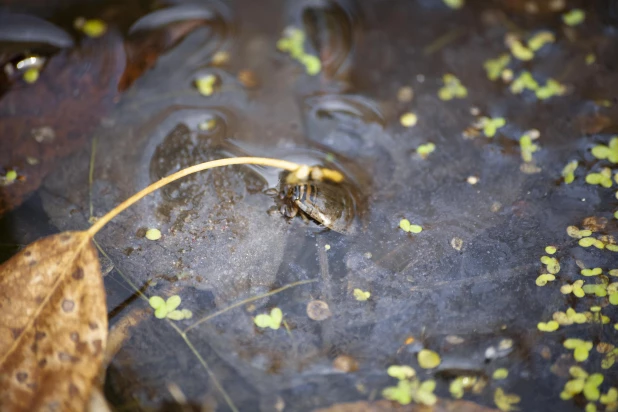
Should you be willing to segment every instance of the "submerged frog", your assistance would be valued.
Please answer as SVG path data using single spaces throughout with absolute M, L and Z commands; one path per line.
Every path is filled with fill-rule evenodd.
M 284 186 L 280 195 L 285 203 L 282 207 L 282 213 L 286 216 L 291 218 L 300 213 L 305 219 L 310 218 L 329 229 L 344 234 L 350 234 L 353 230 L 353 223 L 355 211 L 354 201 L 350 193 L 345 186 L 324 182 L 308 182 L 291 186 Z

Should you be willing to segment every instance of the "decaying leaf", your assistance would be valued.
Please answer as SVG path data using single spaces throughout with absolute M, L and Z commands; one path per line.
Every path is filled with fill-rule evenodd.
M 83 411 L 88 403 L 93 384 L 103 360 L 108 328 L 106 303 L 104 290 L 97 253 L 87 232 L 66 232 L 39 240 L 31 244 L 0 267 L 0 389 L 0 411 L 37 411 L 42 410 Z

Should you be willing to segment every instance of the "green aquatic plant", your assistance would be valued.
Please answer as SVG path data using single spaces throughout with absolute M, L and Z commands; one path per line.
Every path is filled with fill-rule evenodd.
M 196 87 L 201 95 L 206 96 L 210 96 L 214 93 L 214 89 L 218 79 L 216 75 L 212 74 L 208 74 L 198 78 L 195 82 Z
M 612 182 L 611 169 L 607 168 L 603 168 L 599 173 L 590 173 L 586 176 L 585 180 L 587 184 L 594 185 L 600 185 L 606 188 L 610 188 L 613 184 Z
M 575 26 L 580 24 L 584 22 L 585 18 L 585 12 L 580 9 L 573 9 L 567 12 L 562 15 L 562 19 L 565 24 L 569 26 Z
M 403 231 L 416 234 L 420 233 L 423 230 L 421 226 L 411 224 L 409 220 L 407 219 L 401 219 L 399 223 L 399 226 Z
M 584 276 L 590 277 L 591 276 L 597 276 L 601 274 L 602 274 L 602 269 L 597 267 L 598 268 L 588 269 L 583 269 L 581 270 L 581 274 Z
M 566 184 L 569 184 L 573 182 L 575 178 L 575 172 L 578 166 L 578 162 L 576 161 L 571 161 L 563 168 L 562 173 L 562 177 L 563 177 Z
M 399 380 L 409 379 L 415 377 L 416 373 L 414 369 L 407 365 L 392 365 L 388 367 L 387 372 L 388 375 Z
M 550 98 L 554 96 L 561 96 L 565 94 L 567 89 L 564 85 L 553 79 L 549 79 L 544 86 L 538 87 L 535 91 L 536 97 L 540 100 L 545 100 Z
M 540 31 L 528 40 L 527 44 L 529 49 L 533 51 L 537 51 L 547 44 L 555 42 L 555 37 L 553 33 L 549 31 Z
M 438 353 L 427 349 L 423 349 L 418 352 L 417 359 L 420 367 L 424 369 L 432 369 L 436 367 L 441 363 L 441 359 Z
M 354 288 L 353 294 L 356 300 L 359 301 L 366 301 L 370 298 L 371 294 L 370 292 L 361 290 L 361 289 L 356 288 L 355 290 Z
M 590 341 L 585 341 L 581 339 L 573 338 L 564 340 L 563 346 L 567 349 L 574 350 L 574 359 L 578 362 L 582 362 L 588 359 L 589 353 L 593 347 L 593 343 Z
M 576 312 L 573 308 L 569 308 L 564 312 L 558 311 L 553 313 L 552 317 L 554 321 L 558 322 L 561 325 L 570 325 L 574 323 L 579 324 L 587 323 L 588 319 L 585 313 L 580 313 Z
M 468 93 L 466 88 L 457 77 L 452 74 L 445 74 L 443 77 L 444 86 L 438 90 L 438 97 L 442 100 L 446 101 L 451 100 L 455 98 L 466 98 Z
M 180 310 L 176 309 L 181 305 L 181 297 L 178 295 L 174 295 L 165 300 L 159 296 L 153 296 L 149 298 L 149 303 L 152 308 L 155 309 L 155 317 L 159 319 L 163 319 L 165 318 L 178 321 L 185 319 L 190 319 L 192 316 L 192 311 L 185 309 Z
M 540 322 L 537 324 L 537 328 L 539 331 L 546 332 L 553 332 L 559 329 L 559 325 L 560 326 L 558 322 L 554 320 L 550 320 L 552 321 L 544 322 Z
M 270 314 L 260 314 L 255 317 L 254 320 L 255 325 L 261 328 L 270 328 L 275 330 L 279 329 L 282 322 L 283 316 L 282 310 L 276 307 L 270 311 Z
M 609 161 L 614 164 L 618 163 L 618 136 L 613 136 L 608 145 L 609 146 L 602 145 L 598 145 L 592 148 L 591 152 L 594 157 L 601 160 L 607 159 Z
M 282 38 L 277 41 L 277 49 L 283 52 L 287 52 L 291 57 L 303 65 L 308 75 L 317 75 L 321 70 L 321 60 L 316 56 L 306 53 L 304 49 L 305 33 L 300 29 L 293 27 L 288 27 L 284 32 Z
M 543 256 L 540 258 L 541 264 L 542 262 L 546 266 L 548 273 L 553 274 L 557 274 L 560 270 L 560 265 L 557 259 L 553 257 L 547 256 Z
M 602 374 L 597 373 L 589 375 L 583 368 L 577 366 L 573 366 L 568 370 L 572 378 L 574 378 L 566 382 L 562 392 L 559 397 L 563 400 L 568 400 L 579 394 L 583 394 L 588 401 L 597 401 L 600 397 L 600 392 L 598 388 L 600 386 L 604 379 Z
M 506 66 L 510 63 L 511 59 L 510 55 L 505 53 L 494 59 L 490 59 L 484 62 L 483 66 L 486 72 L 489 79 L 493 81 L 498 79 L 501 75 Z
M 427 143 L 419 145 L 417 149 L 416 150 L 417 154 L 423 158 L 425 158 L 430 154 L 435 151 L 436 147 L 434 143 L 430 142 Z
M 483 129 L 485 136 L 490 138 L 494 137 L 498 129 L 499 129 L 506 125 L 506 119 L 501 117 L 496 118 L 482 117 L 479 120 L 479 124 Z
M 540 287 L 544 286 L 549 282 L 553 281 L 556 279 L 555 275 L 551 274 L 542 274 L 537 277 L 535 282 L 537 286 L 541 286 Z
M 521 156 L 524 162 L 528 163 L 532 162 L 532 154 L 539 150 L 539 146 L 533 143 L 533 139 L 531 133 L 528 132 L 521 136 L 520 141 L 520 148 Z
M 510 88 L 511 92 L 515 94 L 519 94 L 526 90 L 536 91 L 539 87 L 538 82 L 533 78 L 531 73 L 527 71 L 523 71 L 511 84 Z
M 502 388 L 497 388 L 494 393 L 494 402 L 499 409 L 504 412 L 508 412 L 513 411 L 517 409 L 514 405 L 520 402 L 521 398 L 518 395 L 505 393 Z
M 561 293 L 565 294 L 569 294 L 571 293 L 575 296 L 579 298 L 585 296 L 585 292 L 583 290 L 582 286 L 584 285 L 584 281 L 582 280 L 577 280 L 571 284 L 567 284 L 563 285 L 560 289 Z
M 509 373 L 508 374 L 508 369 L 504 368 L 500 368 L 498 369 L 497 369 L 493 372 L 492 377 L 495 380 L 502 380 L 507 378 Z
M 592 235 L 592 231 L 587 229 L 580 230 L 575 226 L 568 226 L 566 230 L 568 235 L 573 238 L 580 239 L 584 237 L 588 237 Z

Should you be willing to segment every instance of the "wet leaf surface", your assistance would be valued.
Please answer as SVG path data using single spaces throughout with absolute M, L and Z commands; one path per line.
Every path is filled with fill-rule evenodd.
M 103 285 L 97 253 L 88 234 L 84 232 L 66 232 L 42 239 L 29 245 L 0 267 L 0 375 L 0 407 L 3 411 L 70 410 L 83 410 L 89 399 L 91 389 L 102 363 L 107 337 L 107 312 Z

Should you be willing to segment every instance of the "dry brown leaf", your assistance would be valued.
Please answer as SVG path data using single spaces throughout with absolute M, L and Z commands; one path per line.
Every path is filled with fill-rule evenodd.
M 88 403 L 92 386 L 102 363 L 107 337 L 107 313 L 105 295 L 97 253 L 87 232 L 66 232 L 39 240 L 31 244 L 0 267 L 0 389 L 0 408 L 3 412 L 22 411 L 83 411 Z

